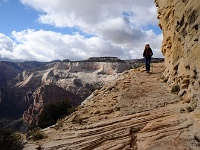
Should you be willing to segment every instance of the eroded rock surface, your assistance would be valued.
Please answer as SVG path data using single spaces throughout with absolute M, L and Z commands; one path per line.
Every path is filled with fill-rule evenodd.
M 174 86 L 178 85 L 180 88 L 180 92 L 179 94 L 184 100 L 189 102 L 191 100 L 197 102 L 199 108 L 200 96 L 200 56 L 199 58 L 200 52 L 200 29 L 199 31 L 200 25 L 200 5 L 199 0 L 176 0 L 172 1 L 168 0 L 155 0 L 155 2 L 158 7 L 158 17 L 160 21 L 159 24 L 163 32 L 163 37 L 162 51 L 165 56 L 165 61 L 166 69 L 164 73 L 165 78 L 167 79 L 170 86 Z
M 190 149 L 194 150 L 200 148 L 198 144 L 199 126 L 198 128 L 200 111 L 193 109 L 192 105 L 181 100 L 177 94 L 172 94 L 166 83 L 162 80 L 162 75 L 164 68 L 163 62 L 158 64 L 154 64 L 154 72 L 150 74 L 146 74 L 143 69 L 126 71 L 111 83 L 107 84 L 100 89 L 93 92 L 91 96 L 86 99 L 78 109 L 74 113 L 62 120 L 62 126 L 56 125 L 43 130 L 47 138 L 41 141 L 37 142 L 38 146 L 48 150 L 61 149 L 66 149 L 73 150 L 77 149 L 82 150 L 88 150 L 92 149 L 99 150 L 116 150 L 120 149 L 124 150 L 133 149 L 143 150 L 170 149 L 174 150 L 179 149 Z M 28 150 L 28 146 L 24 148 Z

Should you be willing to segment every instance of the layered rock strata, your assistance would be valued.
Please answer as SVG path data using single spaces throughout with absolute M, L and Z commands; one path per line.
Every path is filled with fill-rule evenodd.
M 179 86 L 180 90 L 179 94 L 184 100 L 189 102 L 191 100 L 197 102 L 199 109 L 200 99 L 200 49 L 200 5 L 199 0 L 154 0 L 158 8 L 158 13 L 159 25 L 163 32 L 163 38 L 162 51 L 165 57 L 165 61 L 166 69 L 164 75 L 168 81 L 171 86 Z
M 131 68 L 131 66 L 129 63 L 117 60 L 113 60 L 113 57 L 111 62 L 103 62 L 105 61 L 102 57 L 103 61 L 97 62 L 97 60 L 93 58 L 92 61 L 79 61 L 75 62 L 69 61 L 57 62 L 54 66 L 47 69 L 32 72 L 28 71 L 25 71 L 18 75 L 18 83 L 15 85 L 20 88 L 30 87 L 31 89 L 35 89 L 31 96 L 32 102 L 28 110 L 24 112 L 23 117 L 25 121 L 31 123 L 36 120 L 44 105 L 51 103 L 55 103 L 61 100 L 69 100 L 74 107 L 77 106 L 88 96 L 96 89 L 100 88 L 104 84 L 116 78 L 118 75 L 120 73 Z

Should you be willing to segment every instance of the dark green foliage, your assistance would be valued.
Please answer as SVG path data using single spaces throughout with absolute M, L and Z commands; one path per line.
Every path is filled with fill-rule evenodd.
M 60 102 L 53 104 L 49 104 L 45 106 L 44 106 L 43 110 L 39 116 L 38 121 L 38 125 L 40 128 L 44 128 L 52 125 L 56 123 L 58 119 L 62 118 L 69 114 L 72 108 L 71 107 L 70 103 L 67 101 L 60 101 Z
M 29 131 L 31 131 L 37 128 L 39 126 L 37 126 L 35 121 L 33 121 L 30 125 L 29 123 L 28 130 Z
M 35 141 L 40 140 L 45 138 L 45 134 L 37 129 L 35 129 L 33 130 L 28 132 L 27 137 L 28 140 L 34 140 Z
M 15 133 L 11 130 L 7 129 L 0 129 L 0 149 L 3 150 L 21 150 L 23 147 L 21 139 L 21 136 L 20 135 Z

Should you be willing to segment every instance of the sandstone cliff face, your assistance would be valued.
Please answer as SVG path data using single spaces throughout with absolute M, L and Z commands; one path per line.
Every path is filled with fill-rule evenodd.
M 40 67 L 45 65 L 48 63 L 42 62 L 31 61 L 29 62 L 12 62 L 0 61 L 0 86 L 4 86 L 1 84 L 3 83 L 10 80 L 11 79 L 17 76 L 17 74 L 18 74 L 24 70 L 33 69 L 37 69 L 35 68 Z
M 200 5 L 199 0 L 154 0 L 158 8 L 158 18 L 160 21 L 159 25 L 163 31 L 164 40 L 163 40 L 162 51 L 165 57 L 165 61 L 166 69 L 164 75 L 168 81 L 171 86 L 177 85 L 181 88 L 179 94 L 184 100 L 189 102 L 191 99 L 194 103 L 198 102 L 198 107 L 199 109 L 200 99 L 200 56 L 199 58 L 200 52 L 200 29 L 199 31 L 200 25 Z
M 45 66 L 47 64 L 52 64 L 54 63 L 38 62 L 34 61 L 24 62 L 14 62 L 0 61 L 0 117 L 7 118 L 7 117 L 16 119 L 17 118 L 21 117 L 22 113 L 26 110 L 33 101 L 31 94 L 38 86 L 34 84 L 33 85 L 35 86 L 29 87 L 25 87 L 21 88 L 15 87 L 15 83 L 18 82 L 14 79 L 19 73 L 30 75 L 30 74 L 26 73 L 31 71 L 32 69 L 32 71 Z M 23 72 L 23 70 L 28 70 Z M 19 75 L 18 78 L 20 77 Z
M 106 79 L 110 80 L 110 78 L 116 78 L 112 75 L 117 75 L 117 73 L 120 73 L 128 69 L 131 69 L 131 65 L 129 63 L 121 62 L 90 62 L 84 61 L 80 62 L 61 62 L 57 63 L 52 67 L 45 70 L 38 71 L 32 72 L 24 71 L 16 78 L 20 81 L 15 85 L 21 87 L 32 84 L 37 85 L 37 84 L 48 85 L 53 83 L 55 84 L 59 84 L 65 85 L 61 83 L 65 83 L 68 81 L 73 82 L 74 80 L 79 78 L 83 82 L 91 83 L 101 81 L 105 81 Z M 69 84 L 68 82 L 65 86 Z
M 30 124 L 34 122 L 32 121 L 38 121 L 38 116 L 41 112 L 44 105 L 47 104 L 53 103 L 65 100 L 69 100 L 73 106 L 76 106 L 80 104 L 79 100 L 80 96 L 79 95 L 75 95 L 55 85 L 44 85 L 40 87 L 32 94 L 33 103 L 29 106 L 28 110 L 23 113 L 23 117 L 24 121 Z

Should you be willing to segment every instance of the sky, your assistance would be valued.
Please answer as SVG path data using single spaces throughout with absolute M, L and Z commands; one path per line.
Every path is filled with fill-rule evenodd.
M 0 61 L 47 61 L 68 59 L 73 60 L 84 60 L 90 57 L 117 57 L 124 60 L 142 58 L 142 54 L 144 49 L 145 44 L 149 43 L 154 53 L 154 57 L 163 57 L 161 51 L 162 37 L 162 32 L 158 26 L 157 9 L 154 3 L 154 0 L 0 0 Z

